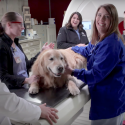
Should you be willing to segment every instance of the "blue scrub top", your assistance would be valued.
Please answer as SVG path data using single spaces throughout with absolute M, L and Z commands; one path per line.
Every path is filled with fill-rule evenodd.
M 88 85 L 91 98 L 90 119 L 92 120 L 107 119 L 118 116 L 119 115 L 124 112 L 125 112 L 125 47 L 122 42 L 120 38 L 114 33 L 113 33 L 107 37 L 100 42 L 95 46 L 90 43 L 85 47 L 77 47 L 79 46 L 72 47 L 72 50 L 82 55 L 87 58 L 87 69 L 89 70 L 81 69 L 75 69 L 74 72 L 74 76 L 86 83 Z

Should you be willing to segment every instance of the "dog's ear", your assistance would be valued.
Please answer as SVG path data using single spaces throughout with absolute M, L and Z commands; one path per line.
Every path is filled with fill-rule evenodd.
M 64 53 L 64 50 L 58 49 L 57 51 L 61 54 L 64 60 L 64 66 L 66 67 L 68 63 L 67 59 Z
M 76 68 L 79 69 L 83 68 L 83 62 L 78 58 L 74 59 L 76 60 Z
M 62 54 L 64 58 L 64 60 L 65 66 L 64 64 L 65 68 L 68 64 L 68 62 L 66 56 L 63 54 Z
M 42 59 L 43 57 L 41 53 L 37 58 L 33 65 L 31 71 L 34 73 L 32 74 L 43 76 L 44 72 L 43 74 L 43 66 L 41 65 Z
M 38 68 L 38 58 L 34 63 L 31 69 L 31 72 L 35 75 L 39 75 Z
M 42 76 L 44 75 L 44 69 L 43 71 L 44 63 L 44 56 L 42 55 L 39 57 L 38 66 L 39 75 Z
M 76 67 L 74 67 L 78 69 L 85 68 L 86 70 L 87 66 L 87 59 L 86 58 L 82 56 L 82 58 L 77 57 L 75 58 L 76 62 Z

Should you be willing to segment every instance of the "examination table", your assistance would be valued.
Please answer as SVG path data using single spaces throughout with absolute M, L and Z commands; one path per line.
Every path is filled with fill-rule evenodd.
M 21 97 L 34 104 L 39 105 L 45 103 L 47 104 L 47 106 L 56 108 L 58 111 L 58 113 L 59 119 L 58 119 L 56 124 L 54 122 L 54 125 L 70 125 L 79 115 L 83 110 L 83 106 L 89 101 L 90 97 L 88 90 L 88 86 L 87 85 L 83 85 L 85 86 L 81 88 L 81 91 L 79 95 L 73 96 L 69 93 L 68 89 L 64 86 L 63 88 L 57 88 L 55 89 L 51 88 L 47 90 L 39 90 L 41 91 L 37 94 L 33 95 L 29 94 L 27 89 L 21 88 L 23 89 L 14 89 L 9 91 L 13 92 L 20 97 Z M 49 124 L 46 120 L 42 119 L 41 119 L 37 121 L 33 121 L 35 122 L 30 124 L 32 125 L 49 125 Z

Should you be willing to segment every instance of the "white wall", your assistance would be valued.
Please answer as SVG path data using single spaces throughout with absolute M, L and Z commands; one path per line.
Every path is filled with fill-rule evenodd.
M 123 13 L 125 10 L 125 0 L 72 0 L 69 5 L 66 11 L 63 22 L 62 26 L 64 26 L 68 20 L 71 14 L 76 11 L 80 12 L 82 14 L 82 18 L 85 19 L 89 19 L 94 20 L 95 14 L 98 7 L 102 4 L 110 3 L 115 5 L 117 9 L 119 17 L 123 18 Z
M 97 10 L 98 7 L 103 4 L 110 3 L 115 5 L 117 9 L 119 17 L 119 22 L 123 20 L 123 15 L 124 17 L 123 13 L 125 10 L 125 0 L 72 0 L 69 5 L 66 11 L 63 21 L 62 26 L 64 26 L 68 21 L 71 14 L 76 11 L 80 12 L 82 15 L 83 20 L 94 20 L 95 16 L 95 14 Z M 87 37 L 90 37 L 90 35 L 89 31 L 88 34 L 89 36 Z

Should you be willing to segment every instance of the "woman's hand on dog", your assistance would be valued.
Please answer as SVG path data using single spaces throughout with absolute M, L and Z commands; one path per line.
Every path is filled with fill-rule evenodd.
M 26 83 L 30 84 L 34 83 L 38 83 L 40 79 L 40 76 L 33 75 L 28 78 L 25 78 L 24 85 Z
M 41 52 L 46 49 L 53 49 L 55 45 L 54 43 L 47 44 L 49 43 L 47 41 L 43 46 L 41 50 Z
M 80 46 L 84 47 L 87 45 L 84 44 L 78 44 L 75 46 L 82 47 Z
M 58 119 L 58 117 L 56 113 L 59 111 L 53 108 L 50 108 L 50 107 L 46 107 L 46 103 L 45 103 L 39 106 L 41 110 L 41 115 L 40 118 L 44 118 L 47 119 L 48 122 L 50 123 L 50 125 L 53 125 L 53 122 L 57 123 L 57 120 L 56 119 Z M 52 122 L 52 121 L 54 121 Z

